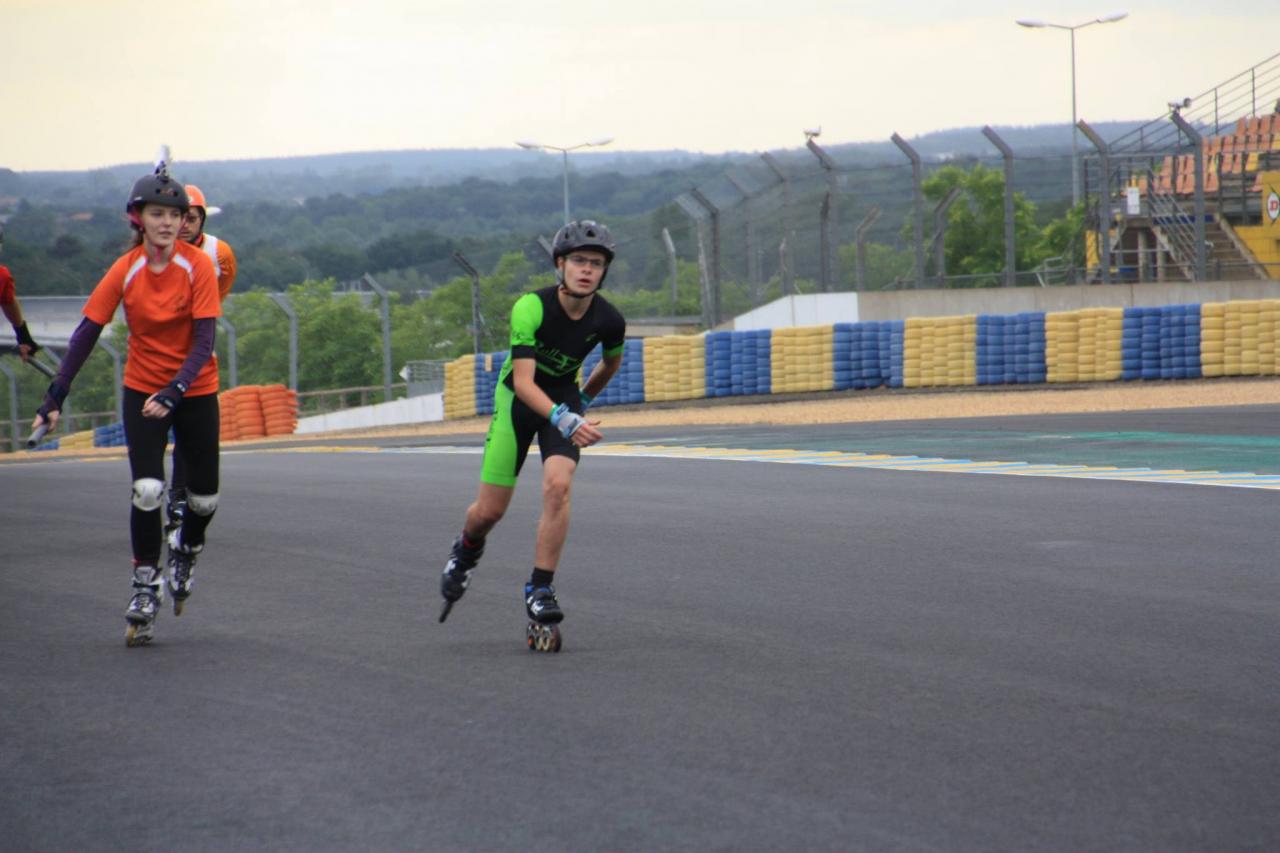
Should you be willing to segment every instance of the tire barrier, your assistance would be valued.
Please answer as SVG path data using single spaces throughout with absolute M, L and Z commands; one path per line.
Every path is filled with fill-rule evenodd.
M 476 363 L 477 359 L 476 355 L 467 355 L 445 364 L 445 391 L 443 397 L 444 418 L 449 419 L 473 417 L 477 414 Z
M 220 422 L 220 440 L 225 441 L 252 439 L 293 434 L 297 426 L 298 406 L 296 393 L 282 384 L 264 386 L 244 385 L 222 392 L 219 396 Z
M 1028 312 L 1014 315 L 978 315 L 976 329 L 977 381 L 979 385 L 1002 384 L 1033 384 L 1047 381 L 1045 362 L 1046 343 L 1044 314 Z
M 728 331 L 627 340 L 620 370 L 595 405 L 615 405 L 728 396 L 858 389 L 1157 380 L 1226 376 L 1278 375 L 1276 345 L 1280 332 L 1280 299 L 1145 307 L 1102 307 L 1059 312 L 914 318 L 768 330 Z M 506 352 L 464 357 L 446 365 L 445 418 L 491 413 L 493 389 Z M 601 357 L 597 348 L 584 362 L 583 376 L 587 376 Z
M 912 318 L 905 321 L 903 360 L 903 387 L 977 385 L 977 362 L 976 357 L 977 319 L 974 314 L 954 317 Z
M 625 341 L 622 363 L 618 371 L 605 388 L 594 400 L 593 407 L 642 403 L 644 398 L 643 344 L 638 338 Z M 595 347 L 583 362 L 580 380 L 585 381 L 602 357 L 600 347 Z

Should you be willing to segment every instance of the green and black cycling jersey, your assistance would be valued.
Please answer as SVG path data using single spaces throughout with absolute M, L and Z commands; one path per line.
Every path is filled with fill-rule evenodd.
M 622 314 L 597 291 L 594 295 L 585 315 L 576 321 L 568 317 L 558 299 L 558 286 L 553 285 L 524 295 L 512 306 L 510 351 L 499 376 L 499 382 L 514 391 L 512 371 L 513 358 L 534 358 L 536 364 L 535 381 L 543 390 L 575 384 L 578 371 L 586 357 L 597 344 L 602 345 L 605 357 L 620 355 L 624 348 L 626 325 Z

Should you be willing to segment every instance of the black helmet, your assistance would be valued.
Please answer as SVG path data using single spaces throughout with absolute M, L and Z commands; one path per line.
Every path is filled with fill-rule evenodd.
M 166 174 L 152 174 L 144 176 L 135 182 L 126 206 L 126 212 L 133 212 L 146 204 L 154 204 L 178 208 L 185 213 L 190 207 L 189 199 L 182 184 Z
M 564 225 L 555 235 L 552 245 L 553 262 L 577 250 L 596 250 L 606 255 L 606 262 L 611 263 L 616 253 L 616 243 L 608 228 L 592 220 L 577 220 Z

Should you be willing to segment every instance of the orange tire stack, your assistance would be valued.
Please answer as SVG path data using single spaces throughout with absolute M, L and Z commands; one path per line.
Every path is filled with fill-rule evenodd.
M 219 397 L 221 412 L 221 439 L 225 441 L 260 438 L 268 436 L 289 435 L 296 431 L 298 406 L 296 393 L 281 384 L 267 386 L 243 385 L 223 392 Z
M 220 440 L 224 442 L 236 440 L 240 438 L 237 416 L 238 408 L 238 397 L 234 389 L 219 394 L 220 426 Z
M 298 411 L 297 394 L 283 385 L 262 386 L 259 395 L 266 436 L 289 435 L 294 433 L 297 427 L 297 415 Z

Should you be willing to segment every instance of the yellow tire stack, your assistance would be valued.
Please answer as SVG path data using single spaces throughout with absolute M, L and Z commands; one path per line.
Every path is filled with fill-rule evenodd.
M 1226 342 L 1225 337 L 1225 319 L 1227 303 L 1209 303 L 1201 305 L 1200 349 L 1201 373 L 1203 377 L 1219 377 L 1224 375 Z
M 701 398 L 705 396 L 706 389 L 705 370 L 705 339 L 704 335 L 690 336 L 677 336 L 673 335 L 644 339 L 644 392 L 646 401 L 664 401 Z
M 452 419 L 472 417 L 477 414 L 476 397 L 476 355 L 465 355 L 445 365 L 445 389 L 443 399 L 445 419 Z
M 903 387 L 957 386 L 977 384 L 977 362 L 976 355 L 977 315 L 962 315 L 951 317 L 908 318 L 904 326 L 903 367 Z
M 1082 381 L 1110 381 L 1120 379 L 1123 372 L 1122 353 L 1124 312 L 1122 308 L 1091 308 L 1078 311 L 1079 347 L 1078 377 Z
M 777 329 L 772 332 L 770 357 L 771 393 L 785 393 L 832 390 L 834 386 L 834 325 Z
M 1078 312 L 1052 312 L 1046 314 L 1045 323 L 1046 347 L 1046 380 L 1051 383 L 1056 382 L 1075 382 L 1079 380 L 1079 321 Z
M 1276 346 L 1277 337 L 1280 336 L 1280 299 L 1264 300 L 1260 304 L 1258 342 L 1259 368 L 1260 375 L 1280 375 L 1280 369 L 1277 365 Z
M 1076 311 L 1047 313 L 1045 322 L 1047 382 L 1106 381 L 1121 379 L 1123 372 L 1123 336 L 1124 308 L 1090 308 Z
M 1280 329 L 1280 300 L 1254 300 L 1206 304 L 1202 306 L 1201 352 L 1202 372 L 1204 376 L 1277 375 L 1276 343 L 1277 333 Z
M 73 449 L 78 450 L 92 448 L 94 447 L 94 434 L 92 429 L 84 431 L 80 431 L 63 436 L 58 438 L 58 449 L 63 450 Z

